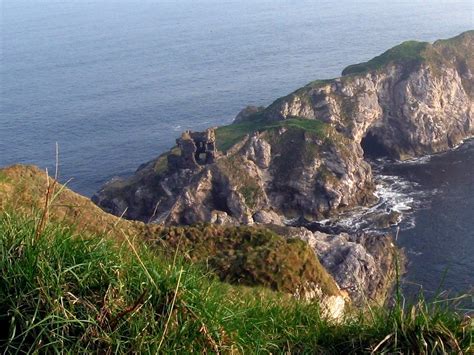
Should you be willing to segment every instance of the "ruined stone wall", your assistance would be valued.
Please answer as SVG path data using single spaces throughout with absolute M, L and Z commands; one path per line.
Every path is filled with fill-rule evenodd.
M 212 127 L 203 132 L 197 132 L 185 131 L 180 138 L 176 140 L 177 145 L 181 152 L 180 156 L 173 155 L 168 157 L 168 163 L 170 168 L 175 169 L 198 169 L 200 166 L 214 163 L 216 155 L 215 131 Z

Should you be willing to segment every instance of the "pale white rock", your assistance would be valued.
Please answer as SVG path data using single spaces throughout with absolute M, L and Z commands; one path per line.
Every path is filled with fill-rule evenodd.
M 275 212 L 270 210 L 271 211 L 259 210 L 261 211 L 257 211 L 253 216 L 253 219 L 256 223 L 263 224 L 283 225 L 282 217 Z

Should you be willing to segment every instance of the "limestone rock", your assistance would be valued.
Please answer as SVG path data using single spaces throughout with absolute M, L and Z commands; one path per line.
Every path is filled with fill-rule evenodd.
M 290 232 L 292 236 L 306 241 L 313 249 L 323 265 L 335 279 L 341 289 L 349 294 L 352 301 L 357 304 L 365 304 L 371 302 L 383 302 L 390 290 L 395 274 L 395 258 L 400 256 L 393 243 L 393 239 L 387 235 L 361 233 L 352 235 L 344 233 L 334 235 L 317 232 L 311 232 L 303 228 Z
M 251 106 L 247 106 L 238 113 L 234 120 L 234 123 L 238 123 L 246 121 L 250 119 L 256 114 L 257 114 L 261 112 L 266 108 L 263 107 Z
M 261 210 L 262 211 L 257 211 L 253 216 L 253 218 L 256 223 L 263 224 L 283 225 L 282 219 L 280 215 L 273 211 L 269 211 Z
M 214 129 L 203 132 L 185 132 L 177 141 L 177 147 L 157 159 L 142 166 L 132 178 L 110 182 L 94 196 L 94 202 L 113 214 L 124 214 L 125 218 L 164 223 L 185 223 L 208 222 L 214 219 L 212 211 L 226 212 L 229 223 L 254 224 L 254 216 L 263 222 L 300 216 L 313 220 L 329 217 L 356 206 L 375 203 L 373 176 L 367 157 L 381 155 L 399 159 L 442 151 L 473 135 L 474 131 L 473 101 L 474 93 L 474 30 L 452 39 L 433 43 L 405 43 L 392 49 L 371 61 L 347 68 L 341 78 L 314 82 L 275 102 L 265 109 L 249 107 L 239 114 L 237 121 L 245 120 L 250 128 L 247 135 L 240 133 L 247 125 L 226 126 L 225 135 Z M 233 146 L 220 155 L 217 148 L 221 140 L 231 140 Z M 280 216 L 270 218 L 256 213 L 271 210 Z M 407 53 L 417 53 L 414 57 L 406 57 Z
M 270 167 L 271 157 L 271 146 L 268 142 L 261 138 L 259 134 L 255 132 L 250 138 L 247 144 L 243 150 L 243 152 L 249 160 L 253 161 L 259 168 L 263 169 L 267 169 Z
M 303 286 L 298 287 L 298 288 L 294 294 L 294 297 L 299 300 L 308 301 L 312 301 L 317 300 L 321 310 L 321 314 L 325 317 L 329 318 L 336 321 L 342 320 L 346 309 L 346 305 L 351 301 L 346 298 L 341 294 L 335 295 L 330 295 L 324 294 L 319 285 L 313 282 L 308 282 Z

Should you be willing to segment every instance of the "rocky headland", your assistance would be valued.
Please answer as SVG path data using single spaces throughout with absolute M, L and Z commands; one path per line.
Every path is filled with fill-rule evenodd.
M 317 220 L 353 207 L 373 203 L 373 173 L 366 157 L 383 156 L 396 159 L 405 159 L 443 151 L 455 146 L 474 133 L 473 103 L 474 87 L 474 30 L 448 40 L 440 40 L 432 44 L 412 41 L 406 42 L 365 63 L 354 65 L 344 69 L 342 77 L 331 80 L 315 81 L 276 101 L 266 108 L 248 107 L 237 116 L 233 124 L 199 133 L 185 131 L 175 147 L 151 162 L 142 165 L 132 177 L 110 181 L 92 198 L 104 210 L 127 218 L 169 224 L 190 224 L 198 222 L 253 224 L 283 224 L 285 220 L 302 216 L 309 220 Z
M 315 231 L 287 226 L 288 222 L 299 218 L 310 222 L 336 216 L 357 206 L 368 206 L 377 201 L 374 195 L 374 178 L 369 158 L 384 157 L 402 160 L 443 151 L 455 146 L 474 134 L 474 31 L 468 31 L 456 37 L 431 43 L 408 41 L 367 62 L 350 66 L 336 79 L 314 81 L 266 107 L 248 107 L 239 113 L 231 125 L 209 129 L 204 132 L 184 132 L 171 150 L 143 165 L 129 178 L 112 180 L 93 196 L 93 201 L 107 212 L 130 219 L 163 226 L 194 225 L 202 222 L 227 226 L 260 225 L 279 230 L 280 235 L 305 240 L 335 280 L 339 289 L 344 290 L 355 303 L 383 298 L 393 278 L 393 245 L 390 237 L 362 231 L 350 234 L 339 231 Z

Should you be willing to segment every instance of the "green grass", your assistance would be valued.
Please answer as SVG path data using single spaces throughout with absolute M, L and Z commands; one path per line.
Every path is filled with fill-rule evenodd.
M 388 50 L 382 54 L 366 62 L 358 64 L 351 65 L 344 69 L 342 73 L 344 75 L 364 73 L 368 71 L 377 70 L 385 66 L 390 63 L 420 63 L 423 59 L 423 51 L 429 46 L 429 42 L 407 41 Z
M 0 217 L 0 349 L 8 353 L 159 353 L 221 352 L 256 353 L 318 353 L 337 354 L 381 352 L 424 353 L 470 353 L 472 349 L 472 324 L 444 303 L 428 303 L 422 300 L 412 306 L 401 307 L 399 303 L 391 309 L 378 308 L 356 313 L 337 325 L 320 317 L 317 304 L 296 301 L 282 294 L 262 289 L 231 286 L 209 277 L 202 269 L 183 262 L 179 256 L 173 260 L 163 256 L 139 242 L 134 243 L 136 254 L 127 243 L 121 247 L 98 236 L 77 236 L 71 228 L 55 224 L 47 226 L 39 238 L 35 238 L 35 221 L 3 212 Z
M 216 131 L 216 140 L 218 149 L 225 152 L 237 143 L 243 139 L 245 135 L 258 131 L 260 132 L 283 127 L 297 128 L 323 136 L 325 124 L 323 122 L 316 120 L 311 120 L 297 117 L 279 121 L 269 121 L 264 119 L 260 114 L 256 114 L 254 119 L 240 123 L 219 127 Z
M 0 183 L 4 182 L 8 183 L 6 182 L 9 182 L 9 180 L 7 176 L 2 172 L 0 172 Z
M 231 227 L 221 227 L 210 224 L 187 227 L 170 227 L 163 230 L 157 244 L 164 240 L 172 251 L 179 245 L 181 251 L 187 255 L 192 262 L 205 266 L 211 271 L 218 275 L 221 280 L 234 284 L 252 286 L 264 286 L 270 289 L 293 294 L 297 288 L 304 288 L 307 282 L 318 284 L 325 295 L 338 295 L 339 291 L 333 279 L 319 262 L 311 248 L 304 242 L 298 239 L 287 239 L 268 229 L 264 228 L 243 226 Z
M 262 194 L 258 184 L 253 184 L 247 185 L 245 184 L 240 187 L 239 191 L 242 195 L 244 198 L 246 205 L 250 207 L 250 208 L 254 208 L 256 206 L 257 202 L 258 196 Z
M 474 31 L 470 30 L 452 38 L 436 41 L 432 46 L 429 42 L 410 41 L 406 41 L 388 50 L 382 54 L 366 62 L 348 66 L 343 71 L 342 75 L 356 74 L 379 69 L 391 63 L 416 64 L 420 63 L 421 61 L 434 62 L 435 67 L 441 64 L 448 65 L 453 62 L 453 59 L 460 59 L 466 64 L 472 66 L 472 45 L 467 44 L 474 37 Z M 450 51 L 445 52 L 449 47 Z
M 156 161 L 153 167 L 154 172 L 157 174 L 161 174 L 167 171 L 168 167 L 168 156 L 171 155 L 180 155 L 181 153 L 180 149 L 177 147 L 173 147 L 171 150 L 159 156 Z
M 258 119 L 243 122 L 220 127 L 216 131 L 216 144 L 218 149 L 224 152 L 226 151 L 243 139 L 244 136 L 253 132 L 261 130 L 266 124 L 263 120 L 258 118 Z

